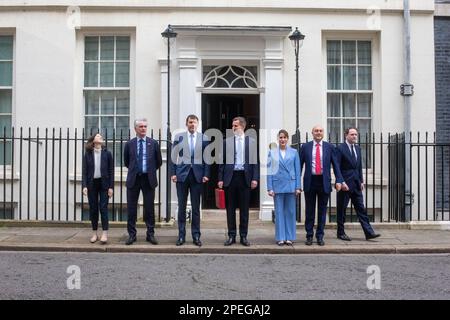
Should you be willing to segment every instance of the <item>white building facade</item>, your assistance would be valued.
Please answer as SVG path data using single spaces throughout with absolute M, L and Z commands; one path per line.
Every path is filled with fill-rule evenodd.
M 257 0 L 210 1 L 152 0 L 116 1 L 108 0 L 38 0 L 26 4 L 18 0 L 3 0 L 0 4 L 0 123 L 2 127 L 61 128 L 125 130 L 132 128 L 133 119 L 143 117 L 148 119 L 150 128 L 162 130 L 164 139 L 167 119 L 167 45 L 160 33 L 170 24 L 178 34 L 171 46 L 171 130 L 183 128 L 186 115 L 193 113 L 200 116 L 202 128 L 231 126 L 229 115 L 240 113 L 248 117 L 251 127 L 269 130 L 260 134 L 260 155 L 265 155 L 265 145 L 275 139 L 276 133 L 281 127 L 295 133 L 296 115 L 295 54 L 288 37 L 296 26 L 306 36 L 299 57 L 300 100 L 299 109 L 300 132 L 307 132 L 316 124 L 321 124 L 329 135 L 339 135 L 347 125 L 357 125 L 362 133 L 403 132 L 403 98 L 399 93 L 404 74 L 403 25 L 403 0 L 316 0 L 263 1 Z M 411 130 L 423 132 L 435 130 L 435 82 L 433 24 L 434 0 L 411 0 L 411 18 L 412 82 L 415 88 L 413 100 Z M 257 203 L 262 220 L 270 219 L 273 201 L 265 192 L 265 179 L 263 175 Z M 80 174 L 71 167 L 71 186 Z M 172 200 L 176 209 L 176 198 L 173 193 Z

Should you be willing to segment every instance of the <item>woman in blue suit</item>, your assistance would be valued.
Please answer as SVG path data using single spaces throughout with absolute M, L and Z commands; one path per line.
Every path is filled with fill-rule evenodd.
M 296 198 L 301 192 L 301 172 L 299 156 L 297 151 L 287 145 L 289 137 L 287 130 L 279 130 L 278 137 L 279 146 L 269 151 L 268 162 L 268 166 L 267 187 L 269 196 L 274 197 L 275 211 L 275 238 L 279 246 L 286 244 L 291 246 L 296 237 Z

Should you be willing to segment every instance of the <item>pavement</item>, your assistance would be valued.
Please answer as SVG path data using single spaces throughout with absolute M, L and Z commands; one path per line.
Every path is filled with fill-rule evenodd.
M 0 221 L 0 251 L 80 252 L 149 253 L 192 254 L 200 254 L 204 253 L 213 254 L 411 254 L 450 253 L 450 223 L 372 223 L 376 233 L 381 233 L 381 237 L 370 241 L 366 241 L 359 223 L 346 223 L 346 233 L 352 238 L 351 242 L 343 241 L 336 238 L 336 224 L 328 223 L 325 232 L 325 246 L 321 247 L 315 243 L 311 246 L 304 245 L 305 233 L 303 224 L 297 224 L 297 239 L 292 246 L 277 246 L 274 237 L 274 224 L 270 222 L 264 222 L 257 219 L 257 213 L 253 213 L 250 221 L 248 239 L 251 243 L 251 247 L 245 247 L 239 244 L 239 236 L 236 244 L 225 248 L 223 244 L 227 237 L 225 213 L 209 213 L 201 222 L 201 234 L 202 247 L 195 246 L 192 242 L 189 222 L 187 226 L 187 232 L 186 243 L 182 246 L 175 246 L 178 233 L 176 221 L 158 223 L 154 233 L 160 244 L 153 245 L 145 241 L 146 228 L 142 223 L 138 223 L 138 233 L 137 242 L 130 246 L 124 245 L 127 238 L 126 224 L 122 222 L 111 222 L 108 234 L 108 243 L 103 245 L 98 242 L 92 245 L 89 241 L 92 233 L 89 222 L 36 222 Z

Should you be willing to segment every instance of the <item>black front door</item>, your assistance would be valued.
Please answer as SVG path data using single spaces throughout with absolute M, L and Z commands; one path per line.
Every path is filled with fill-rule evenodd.
M 247 129 L 251 128 L 259 131 L 259 95 L 236 95 L 202 94 L 202 126 L 203 132 L 212 128 L 220 130 L 225 138 L 227 128 L 231 130 L 232 119 L 237 116 L 244 116 L 247 121 Z M 203 192 L 202 205 L 202 209 L 212 209 L 216 208 L 215 203 L 215 190 L 218 180 L 218 164 L 213 164 L 211 168 L 211 178 Z M 252 191 L 251 196 L 250 208 L 259 208 L 259 188 Z

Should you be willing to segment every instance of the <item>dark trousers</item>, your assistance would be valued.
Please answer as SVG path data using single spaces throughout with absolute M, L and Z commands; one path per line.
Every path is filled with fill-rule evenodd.
M 109 229 L 108 206 L 108 202 L 109 198 L 106 190 L 102 189 L 102 182 L 101 178 L 93 180 L 92 188 L 88 188 L 88 197 L 90 216 L 92 227 L 94 231 L 98 230 L 99 210 L 101 214 L 101 220 L 102 228 L 105 232 Z
M 352 191 L 342 191 L 338 192 L 337 197 L 337 223 L 338 227 L 337 232 L 337 236 L 341 235 L 345 233 L 344 228 L 346 209 L 350 200 L 351 200 L 356 212 L 359 221 L 366 236 L 375 233 L 371 226 L 370 221 L 366 209 L 364 205 L 363 194 L 361 190 L 354 190 Z
M 316 232 L 316 239 L 323 239 L 324 235 L 324 231 L 326 220 L 326 214 L 329 194 L 324 192 L 323 179 L 322 175 L 312 175 L 311 187 L 309 191 L 305 193 L 305 200 L 306 218 L 305 222 L 306 236 L 309 237 L 314 237 L 314 230 L 313 230 L 315 218 L 316 200 L 318 207 L 318 220 Z
M 145 223 L 147 227 L 147 237 L 154 234 L 155 219 L 154 210 L 155 189 L 151 187 L 149 183 L 147 174 L 141 174 L 136 176 L 136 180 L 135 185 L 131 188 L 127 188 L 128 219 L 127 225 L 127 229 L 130 237 L 136 237 L 136 233 L 137 207 L 140 191 L 142 191 L 143 196 L 144 212 L 143 218 Z
M 248 230 L 249 210 L 250 196 L 251 188 L 246 185 L 244 171 L 234 171 L 230 185 L 225 190 L 227 218 L 228 236 L 231 237 L 236 237 L 236 208 L 239 208 L 240 212 L 240 216 L 239 233 L 240 237 L 247 237 Z
M 200 202 L 202 190 L 202 183 L 198 183 L 196 180 L 192 169 L 191 169 L 185 181 L 176 183 L 178 202 L 178 220 L 179 238 L 185 239 L 186 233 L 185 226 L 186 228 L 186 207 L 187 203 L 188 193 L 190 193 L 191 204 L 192 208 L 191 219 L 191 232 L 193 239 L 200 239 Z

